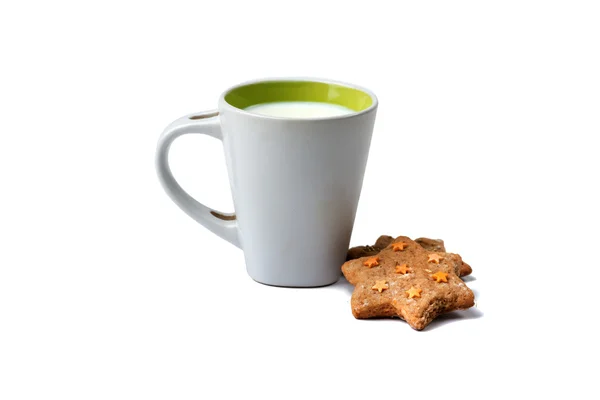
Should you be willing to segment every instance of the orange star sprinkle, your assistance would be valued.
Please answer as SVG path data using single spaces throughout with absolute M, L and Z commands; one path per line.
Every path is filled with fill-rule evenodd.
M 381 293 L 384 290 L 388 289 L 388 286 L 385 280 L 377 280 L 375 285 L 373 286 L 372 287 L 373 290 L 377 290 Z
M 379 262 L 380 260 L 378 256 L 370 258 L 363 262 L 363 265 L 369 268 L 380 265 Z
M 396 273 L 404 274 L 408 274 L 406 273 L 410 272 L 410 268 L 407 267 L 407 264 L 403 264 L 401 265 L 396 265 L 395 270 Z
M 403 251 L 407 246 L 408 245 L 404 242 L 399 242 L 397 243 L 393 243 L 391 244 L 393 251 Z
M 421 297 L 421 295 L 422 289 L 412 287 L 407 291 L 406 291 L 408 298 Z
M 441 271 L 439 271 L 436 273 L 429 276 L 435 280 L 435 281 L 439 283 L 442 282 L 448 282 L 447 278 L 449 274 Z
M 440 259 L 443 259 L 438 254 L 434 253 L 430 254 L 429 253 L 429 257 L 428 262 L 433 262 L 431 263 L 439 264 Z

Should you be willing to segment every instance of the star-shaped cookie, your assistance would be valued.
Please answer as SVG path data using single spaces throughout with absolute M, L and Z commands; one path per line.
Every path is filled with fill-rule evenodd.
M 356 318 L 389 317 L 397 316 L 403 319 L 414 329 L 422 330 L 438 315 L 455 310 L 468 308 L 474 305 L 474 294 L 459 277 L 463 264 L 460 256 L 443 252 L 439 253 L 439 264 L 429 262 L 430 254 L 437 254 L 407 237 L 401 236 L 391 241 L 377 255 L 379 265 L 369 268 L 363 264 L 369 257 L 363 257 L 348 261 L 342 267 L 342 271 L 347 280 L 355 287 L 351 301 L 352 312 Z M 392 243 L 402 242 L 407 243 L 403 251 L 394 251 Z M 403 266 L 405 263 L 409 271 L 404 274 L 405 268 L 400 269 L 396 266 Z M 378 289 L 385 283 L 386 287 L 384 291 Z

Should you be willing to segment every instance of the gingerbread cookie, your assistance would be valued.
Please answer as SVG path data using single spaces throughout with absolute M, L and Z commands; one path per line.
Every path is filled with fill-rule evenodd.
M 459 277 L 470 275 L 472 272 L 472 268 L 466 263 L 462 259 L 458 254 L 447 253 L 444 245 L 444 241 L 440 239 L 419 238 L 414 241 L 426 250 L 430 252 L 437 252 L 449 262 L 453 262 L 455 265 L 456 272 Z M 393 237 L 386 235 L 381 235 L 373 246 L 360 246 L 354 247 L 348 250 L 346 261 L 348 261 L 362 257 L 369 256 L 375 256 L 382 250 L 390 245 L 394 241 Z
M 381 250 L 390 245 L 393 240 L 393 237 L 385 235 L 379 237 L 374 245 L 360 246 L 354 247 L 349 249 L 347 255 L 346 261 L 352 260 L 358 258 L 368 256 L 373 256 L 380 252 Z
M 424 246 L 404 236 L 400 236 L 389 243 L 389 245 L 376 254 L 363 257 L 348 261 L 342 266 L 342 271 L 347 280 L 355 287 L 351 301 L 352 312 L 356 318 L 389 317 L 397 316 L 403 319 L 414 329 L 421 330 L 440 314 L 460 309 L 465 309 L 474 305 L 474 294 L 459 277 L 461 271 L 460 256 L 454 254 L 427 250 L 429 245 Z

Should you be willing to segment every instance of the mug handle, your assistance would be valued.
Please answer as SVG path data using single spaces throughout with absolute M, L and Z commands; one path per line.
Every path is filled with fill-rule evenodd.
M 177 137 L 187 134 L 205 134 L 223 141 L 219 114 L 217 110 L 191 114 L 178 119 L 171 123 L 159 137 L 156 154 L 156 167 L 159 179 L 165 191 L 170 197 L 186 214 L 217 235 L 238 247 L 241 247 L 239 240 L 238 225 L 235 214 L 219 212 L 208 207 L 195 200 L 179 185 L 173 176 L 168 162 L 168 158 L 170 146 Z

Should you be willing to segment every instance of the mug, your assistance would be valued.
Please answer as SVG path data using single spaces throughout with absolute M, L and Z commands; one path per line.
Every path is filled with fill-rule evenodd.
M 337 281 L 348 250 L 368 156 L 378 101 L 372 92 L 354 85 L 329 80 L 300 78 L 284 79 L 279 78 L 251 81 L 229 88 L 220 97 L 217 110 L 196 113 L 182 117 L 169 125 L 159 138 L 156 155 L 156 166 L 160 182 L 171 199 L 192 218 L 217 235 L 243 250 L 248 274 L 256 281 L 269 285 L 292 287 L 312 287 L 329 285 Z M 198 202 L 182 189 L 171 173 L 168 161 L 169 148 L 176 138 L 185 134 L 204 134 L 222 140 L 235 213 L 225 213 L 211 209 Z M 267 116 L 244 111 L 248 107 L 258 104 L 283 101 L 320 102 L 344 106 L 352 110 L 352 114 L 317 118 L 290 118 Z

